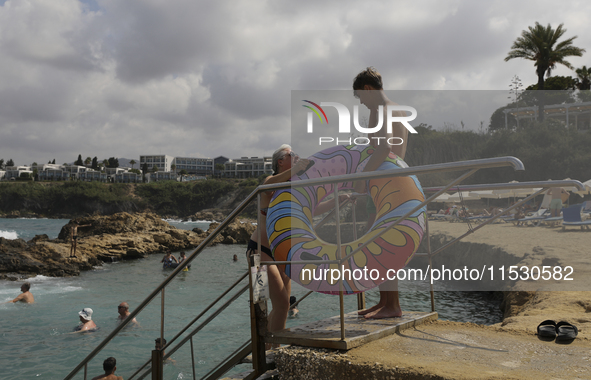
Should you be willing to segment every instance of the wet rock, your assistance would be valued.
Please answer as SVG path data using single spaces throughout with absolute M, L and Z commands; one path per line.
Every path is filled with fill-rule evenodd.
M 26 276 L 31 276 L 40 274 L 48 276 L 77 276 L 81 270 L 88 270 L 105 262 L 143 258 L 150 254 L 161 253 L 166 250 L 178 251 L 197 247 L 209 233 L 220 224 L 212 223 L 207 233 L 201 231 L 197 232 L 177 229 L 161 219 L 158 215 L 151 213 L 130 214 L 125 212 L 106 216 L 96 215 L 73 219 L 62 228 L 57 239 L 52 240 L 46 235 L 39 235 L 27 242 L 21 239 L 10 240 L 0 237 L 0 276 L 15 273 Z M 255 228 L 250 222 L 235 221 L 226 228 L 211 244 L 226 243 L 224 244 L 246 243 Z M 87 227 L 78 227 L 76 258 L 69 258 L 71 246 L 71 231 L 75 225 Z

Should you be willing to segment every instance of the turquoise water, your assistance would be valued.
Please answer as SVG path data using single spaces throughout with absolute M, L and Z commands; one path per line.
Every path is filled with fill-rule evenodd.
M 3 370 L 1 379 L 59 379 L 64 377 L 116 327 L 117 305 L 123 301 L 129 302 L 132 311 L 170 272 L 161 269 L 161 255 L 153 255 L 147 258 L 128 262 L 109 263 L 73 278 L 51 278 L 40 276 L 30 279 L 36 303 L 31 305 L 21 304 L 0 305 L 1 328 L 0 366 Z M 247 270 L 243 255 L 246 247 L 238 245 L 219 245 L 205 250 L 193 263 L 191 271 L 182 273 L 166 288 L 165 338 L 171 338 L 242 274 Z M 160 297 L 158 297 L 137 317 L 140 327 L 129 327 L 106 346 L 89 365 L 89 379 L 102 373 L 102 360 L 112 355 L 117 358 L 117 374 L 126 379 L 149 358 L 154 345 L 154 339 L 160 335 Z M 196 368 L 198 377 L 203 376 L 219 361 L 249 339 L 248 299 L 244 294 L 194 338 Z M 436 305 L 442 319 L 489 324 L 499 322 L 502 317 L 497 304 L 481 293 L 436 292 Z M 314 293 L 301 303 L 298 317 L 288 320 L 288 327 L 294 326 L 338 314 L 338 297 Z M 0 236 L 8 232 L 29 238 L 36 234 L 45 233 L 54 239 L 66 220 L 0 219 Z M 192 379 L 192 371 L 189 345 L 185 345 L 171 357 L 177 362 L 165 365 L 165 379 Z M 407 283 L 401 283 L 401 304 L 405 310 L 430 311 L 429 293 L 408 288 Z M 78 311 L 87 306 L 94 310 L 93 319 L 99 327 L 99 331 L 85 334 L 69 334 L 78 323 Z M 0 302 L 8 301 L 19 294 L 20 283 L 0 280 Z M 196 227 L 207 228 L 207 223 L 187 223 L 173 222 L 178 228 L 189 229 Z M 356 309 L 356 297 L 345 297 L 346 312 Z M 298 299 L 307 291 L 295 283 L 291 291 Z M 377 291 L 366 292 L 368 305 L 377 302 Z M 235 253 L 241 258 L 237 263 L 231 260 Z M 232 372 L 248 368 L 245 364 Z M 76 378 L 82 379 L 82 371 Z

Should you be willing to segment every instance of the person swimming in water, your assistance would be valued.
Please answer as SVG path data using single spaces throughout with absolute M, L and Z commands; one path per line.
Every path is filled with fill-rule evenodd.
M 94 321 L 92 321 L 92 317 L 93 311 L 91 308 L 83 308 L 79 313 L 80 322 L 83 324 L 76 326 L 74 333 L 88 332 L 97 330 L 98 328 Z
M 177 267 L 179 262 L 178 261 L 171 251 L 167 251 L 166 254 L 161 261 L 163 264 L 163 269 L 171 268 L 175 268 Z
M 186 254 L 184 251 L 181 251 L 180 254 L 180 258 L 178 263 L 180 264 L 184 262 L 187 259 Z M 184 271 L 188 271 L 191 267 L 190 263 L 188 266 L 183 269 Z
M 21 285 L 21 294 L 11 301 L 5 302 L 8 303 L 14 303 L 18 302 L 27 303 L 34 303 L 34 298 L 32 294 L 29 290 L 30 290 L 30 283 L 26 282 Z

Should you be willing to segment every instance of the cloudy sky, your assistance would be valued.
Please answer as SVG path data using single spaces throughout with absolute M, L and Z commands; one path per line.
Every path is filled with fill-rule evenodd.
M 140 154 L 166 154 L 174 156 L 230 157 L 269 155 L 276 147 L 290 139 L 290 99 L 292 90 L 349 90 L 354 76 L 366 66 L 374 66 L 382 73 L 386 90 L 508 90 L 510 79 L 517 74 L 526 86 L 537 81 L 532 62 L 522 60 L 502 61 L 522 30 L 537 22 L 555 27 L 564 22 L 567 38 L 576 35 L 575 45 L 590 51 L 581 58 L 569 59 L 574 66 L 591 65 L 591 37 L 589 22 L 591 1 L 480 1 L 474 0 L 356 1 L 316 1 L 86 0 L 0 0 L 0 158 L 14 160 L 16 164 L 42 163 L 55 158 L 57 163 L 72 162 L 79 156 L 139 158 Z M 559 67 L 553 75 L 574 75 L 570 69 Z

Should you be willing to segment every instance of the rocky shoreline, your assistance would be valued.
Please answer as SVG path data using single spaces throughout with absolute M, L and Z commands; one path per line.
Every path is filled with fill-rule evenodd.
M 160 216 L 152 213 L 129 214 L 124 212 L 106 216 L 91 216 L 73 219 L 61 229 L 57 239 L 49 239 L 47 235 L 38 235 L 28 241 L 21 239 L 10 240 L 0 237 L 0 279 L 17 280 L 38 275 L 54 277 L 74 276 L 79 275 L 81 271 L 88 270 L 105 262 L 137 259 L 168 250 L 175 251 L 196 248 L 220 223 L 210 223 L 208 231 L 203 231 L 197 228 L 192 231 L 178 229 L 162 220 Z M 257 227 L 248 220 L 235 220 L 218 235 L 210 244 L 246 244 L 252 233 Z M 71 229 L 75 224 L 91 226 L 78 229 L 76 258 L 69 258 L 71 245 Z M 224 216 L 223 212 L 206 211 L 195 215 L 193 220 L 222 220 Z

